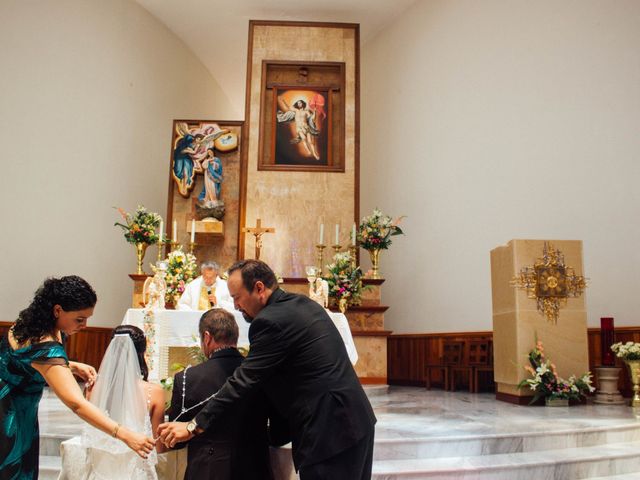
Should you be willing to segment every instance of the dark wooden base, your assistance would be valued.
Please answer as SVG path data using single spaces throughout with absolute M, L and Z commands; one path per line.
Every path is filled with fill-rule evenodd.
M 496 392 L 496 399 L 501 401 L 518 405 L 529 405 L 534 396 L 519 396 L 500 392 Z M 542 403 L 544 406 L 544 399 L 540 399 L 536 404 Z
M 387 377 L 359 377 L 360 383 L 364 385 L 386 385 L 387 383 Z

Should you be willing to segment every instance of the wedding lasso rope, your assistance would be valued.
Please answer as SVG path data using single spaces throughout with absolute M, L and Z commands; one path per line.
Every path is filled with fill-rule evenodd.
M 190 364 L 185 368 L 183 376 L 182 395 L 181 408 L 180 412 L 173 421 L 177 421 L 181 416 L 190 411 L 206 403 L 210 400 L 216 397 L 217 392 L 206 398 L 200 402 L 188 408 L 185 408 L 186 385 L 187 375 L 188 370 L 191 366 Z M 236 348 L 232 346 L 224 346 L 217 348 L 210 354 L 214 354 L 219 351 L 227 349 Z

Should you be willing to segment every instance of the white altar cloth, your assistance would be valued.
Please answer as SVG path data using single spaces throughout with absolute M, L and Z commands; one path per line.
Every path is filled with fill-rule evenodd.
M 155 315 L 155 342 L 153 359 L 150 366 L 149 379 L 156 382 L 169 374 L 167 362 L 168 354 L 168 347 L 190 347 L 199 345 L 198 322 L 204 311 L 156 310 Z M 348 356 L 353 366 L 357 362 L 358 356 L 346 316 L 341 313 L 328 312 L 330 317 L 344 341 Z M 249 343 L 248 335 L 249 325 L 238 310 L 233 313 L 239 328 L 238 347 L 249 348 Z M 144 330 L 144 316 L 143 309 L 127 309 L 121 324 L 134 325 Z
M 198 327 L 199 321 L 204 311 L 170 310 L 157 310 L 155 313 L 156 329 L 156 335 L 158 335 L 158 331 L 162 329 L 162 337 L 161 346 L 176 347 L 190 347 L 199 345 L 199 336 Z M 239 329 L 238 346 L 246 348 L 249 346 L 248 332 L 249 328 L 249 324 L 243 317 L 239 311 L 234 311 L 233 314 Z M 135 325 L 143 330 L 144 315 L 143 309 L 132 309 L 127 310 L 121 324 Z

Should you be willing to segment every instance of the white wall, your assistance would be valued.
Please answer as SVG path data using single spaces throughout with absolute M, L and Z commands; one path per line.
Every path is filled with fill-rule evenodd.
M 0 191 L 0 320 L 13 321 L 45 277 L 79 273 L 97 289 L 99 300 L 91 326 L 111 326 L 119 323 L 130 302 L 132 283 L 126 274 L 135 271 L 134 247 L 125 242 L 120 229 L 113 227 L 119 216 L 112 206 L 133 210 L 138 202 L 165 216 L 173 118 L 233 119 L 234 110 L 212 76 L 188 49 L 170 31 L 134 2 L 126 0 L 93 1 L 73 0 L 1 0 L 0 5 Z M 147 263 L 155 257 L 156 249 L 149 249 Z
M 362 89 L 361 212 L 366 215 L 375 205 L 392 214 L 407 214 L 406 237 L 399 237 L 382 258 L 382 270 L 388 280 L 384 287 L 384 300 L 391 305 L 386 325 L 397 333 L 491 330 L 490 250 L 514 238 L 583 239 L 585 274 L 592 279 L 586 294 L 590 326 L 599 326 L 600 316 L 615 316 L 616 325 L 639 325 L 640 297 L 640 83 L 640 1 L 626 0 L 615 1 L 430 0 L 418 2 L 363 48 Z

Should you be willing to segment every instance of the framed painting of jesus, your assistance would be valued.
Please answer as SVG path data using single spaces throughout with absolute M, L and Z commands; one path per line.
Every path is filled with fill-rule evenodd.
M 331 148 L 329 144 L 331 136 L 331 107 L 327 88 L 277 87 L 273 97 L 274 105 L 272 110 L 275 114 L 272 120 L 276 128 L 272 129 L 273 136 L 272 143 L 272 157 L 275 165 L 324 166 L 330 165 Z
M 258 170 L 337 172 L 344 172 L 344 132 L 345 128 L 344 89 L 344 64 L 336 62 L 300 62 L 268 61 L 264 60 L 263 65 L 262 90 L 261 96 Z

